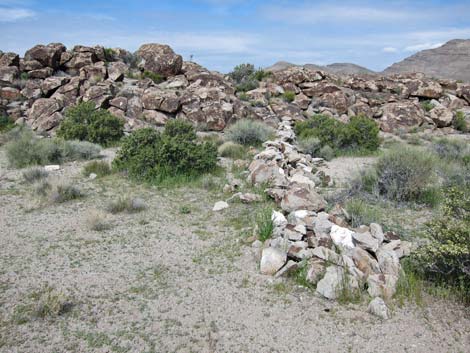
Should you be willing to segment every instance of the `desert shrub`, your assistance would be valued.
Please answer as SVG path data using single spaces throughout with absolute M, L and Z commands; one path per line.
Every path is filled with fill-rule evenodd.
M 9 117 L 5 115 L 0 115 L 0 133 L 5 132 L 11 130 L 14 126 L 14 121 Z
M 218 149 L 218 152 L 221 157 L 226 157 L 236 159 L 241 159 L 245 158 L 247 154 L 244 146 L 230 141 L 223 143 Z
M 42 179 L 37 182 L 34 187 L 34 192 L 35 194 L 40 196 L 41 197 L 45 197 L 49 194 L 52 189 L 52 188 L 51 184 L 45 179 Z
M 96 158 L 99 155 L 101 148 L 97 145 L 86 142 L 74 141 L 66 141 L 55 138 L 39 138 L 29 129 L 24 128 L 15 132 L 14 137 L 6 145 L 6 152 L 9 163 L 14 167 L 20 168 L 32 165 L 41 165 L 59 163 L 73 160 L 88 159 Z
M 111 226 L 105 214 L 101 211 L 96 210 L 92 210 L 86 217 L 86 225 L 89 230 L 96 231 L 100 232 L 109 229 Z
M 398 148 L 393 148 L 379 158 L 375 166 L 376 178 L 376 184 L 378 193 L 389 199 L 397 201 L 412 201 L 419 200 L 428 188 L 433 180 L 435 172 L 436 161 L 433 155 L 425 150 L 403 146 Z
M 328 145 L 326 145 L 321 148 L 318 153 L 318 157 L 322 158 L 327 161 L 328 161 L 332 160 L 335 156 L 335 151 Z
M 289 103 L 294 101 L 295 99 L 295 92 L 291 91 L 285 91 L 282 96 L 282 99 L 283 97 L 284 101 L 289 102 Z
M 420 103 L 423 110 L 425 110 L 427 112 L 431 111 L 434 107 L 434 106 L 429 100 L 425 100 Z
M 226 138 L 231 141 L 243 145 L 250 145 L 255 146 L 259 145 L 269 139 L 273 133 L 273 129 L 265 124 L 259 121 L 251 120 L 247 119 L 243 119 L 238 121 L 234 124 L 229 127 L 226 131 Z
M 109 111 L 102 109 L 95 109 L 95 103 L 91 102 L 83 102 L 66 110 L 65 117 L 60 126 L 57 132 L 58 136 L 62 137 L 68 140 L 83 140 L 104 145 L 108 145 L 119 140 L 123 135 L 124 120 L 112 115 Z
M 55 203 L 63 203 L 68 201 L 75 200 L 81 198 L 85 196 L 81 189 L 75 185 L 70 184 L 66 183 L 58 183 L 53 189 L 51 193 L 51 201 Z
M 115 54 L 116 54 L 113 48 L 104 48 L 104 52 L 106 61 L 113 61 L 114 59 Z
M 440 138 L 431 144 L 432 150 L 441 158 L 446 160 L 464 162 L 466 156 L 470 156 L 470 147 L 467 142 L 455 139 L 444 138 Z
M 453 121 L 453 127 L 457 130 L 465 133 L 470 131 L 470 128 L 466 120 L 465 115 L 462 111 L 457 111 L 455 117 Z
M 109 203 L 106 208 L 107 211 L 113 214 L 122 213 L 122 212 L 133 213 L 140 212 L 146 209 L 145 203 L 142 199 L 138 198 L 132 198 L 128 196 L 121 196 L 114 200 Z
M 244 92 L 241 92 L 238 96 L 239 99 L 243 101 L 247 101 L 249 100 L 249 96 Z
M 315 137 L 319 139 L 322 146 L 329 146 L 335 150 L 335 153 L 339 153 L 353 150 L 376 151 L 380 145 L 379 134 L 379 129 L 374 121 L 364 116 L 357 116 L 351 117 L 350 122 L 346 124 L 325 115 L 318 114 L 305 121 L 296 123 L 295 130 L 301 140 L 311 137 Z
M 111 174 L 111 168 L 109 163 L 105 161 L 93 161 L 86 164 L 83 169 L 83 173 L 86 177 L 93 173 L 97 175 L 98 177 L 102 177 Z
M 45 169 L 36 167 L 35 168 L 31 168 L 24 171 L 23 173 L 23 177 L 27 183 L 33 183 L 41 180 L 47 178 L 48 174 L 48 173 Z
M 217 162 L 217 150 L 214 144 L 210 142 L 198 143 L 194 129 L 190 123 L 180 120 L 170 120 L 162 133 L 149 128 L 137 130 L 124 139 L 122 146 L 113 162 L 115 168 L 122 171 L 127 171 L 132 178 L 159 183 L 169 178 L 181 176 L 198 176 L 215 170 Z
M 428 223 L 427 228 L 427 235 L 430 241 L 427 245 L 421 246 L 411 257 L 417 271 L 422 274 L 425 279 L 434 282 L 447 284 L 456 288 L 468 302 L 470 299 L 470 191 L 452 188 L 447 191 L 443 209 L 444 211 L 443 216 Z
M 259 240 L 263 242 L 270 238 L 274 229 L 274 223 L 272 219 L 272 209 L 268 207 L 259 211 L 256 216 L 256 225 L 258 232 L 258 236 Z
M 319 152 L 322 147 L 321 141 L 316 137 L 312 136 L 299 140 L 299 146 L 302 152 L 308 154 L 309 154 L 314 157 L 317 157 Z
M 151 79 L 154 83 L 158 84 L 164 81 L 164 77 L 160 74 L 145 70 L 145 71 L 142 72 L 141 77 L 143 79 L 147 78 Z
M 236 92 L 244 92 L 252 90 L 258 88 L 259 84 L 259 81 L 261 81 L 272 74 L 261 69 L 255 70 L 254 65 L 250 64 L 241 64 L 234 67 L 233 71 L 228 74 L 231 79 L 236 83 Z

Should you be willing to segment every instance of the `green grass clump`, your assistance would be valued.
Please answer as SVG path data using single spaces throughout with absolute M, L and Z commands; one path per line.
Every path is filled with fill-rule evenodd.
M 218 153 L 221 157 L 225 157 L 235 159 L 242 159 L 246 158 L 247 154 L 247 152 L 244 146 L 230 141 L 228 141 L 221 145 L 218 149 Z
M 42 168 L 34 167 L 35 168 L 30 168 L 26 170 L 23 172 L 23 176 L 24 180 L 28 183 L 34 183 L 42 180 L 48 177 L 48 173 L 46 170 Z
M 226 138 L 232 142 L 247 146 L 258 146 L 269 139 L 274 133 L 273 129 L 260 121 L 245 119 L 238 121 L 234 124 L 229 127 L 226 131 Z
M 272 74 L 261 69 L 256 70 L 253 64 L 246 63 L 248 64 L 241 64 L 236 66 L 233 71 L 228 74 L 231 79 L 235 82 L 237 92 L 246 92 L 255 89 L 259 87 L 259 82 L 272 75 Z
M 111 168 L 109 163 L 105 161 L 93 161 L 86 164 L 83 169 L 83 173 L 86 177 L 93 173 L 97 175 L 98 177 L 102 177 L 111 174 L 112 172 Z
M 4 115 L 0 115 L 0 133 L 6 132 L 14 128 L 15 125 L 13 120 L 9 117 Z
M 291 91 L 285 91 L 282 95 L 283 100 L 289 103 L 293 102 L 295 99 L 295 92 Z
M 140 212 L 146 209 L 146 206 L 143 200 L 139 198 L 132 198 L 128 196 L 123 196 L 116 199 L 112 201 L 107 205 L 106 210 L 111 213 L 114 214 L 125 212 L 130 213 L 135 213 Z
M 314 137 L 318 139 L 321 147 L 329 146 L 333 150 L 336 155 L 348 153 L 352 151 L 359 151 L 372 152 L 377 150 L 380 146 L 379 133 L 379 129 L 376 123 L 372 120 L 364 116 L 357 116 L 351 117 L 350 122 L 347 124 L 325 115 L 318 114 L 305 121 L 296 123 L 295 128 L 296 133 L 300 140 L 302 145 L 303 141 L 307 141 Z
M 455 117 L 453 121 L 453 126 L 455 129 L 464 133 L 470 132 L 470 127 L 466 120 L 465 115 L 462 111 L 457 111 Z
M 32 165 L 36 165 L 57 164 L 72 160 L 89 159 L 96 158 L 102 149 L 97 145 L 86 142 L 74 141 L 66 141 L 56 138 L 39 138 L 30 130 L 26 128 L 22 128 L 15 132 L 15 137 L 10 139 L 6 146 L 6 154 L 10 165 L 17 168 L 20 168 Z
M 83 198 L 85 195 L 80 188 L 75 185 L 70 184 L 66 183 L 61 183 L 56 185 L 53 189 L 51 193 L 51 201 L 55 203 L 63 203 L 81 198 Z
M 94 102 L 90 101 L 88 102 L 82 102 L 74 106 L 67 109 L 65 114 L 65 118 L 62 122 L 57 132 L 57 135 L 67 140 L 74 140 L 87 141 L 103 145 L 109 145 L 118 141 L 123 137 L 124 120 L 114 116 L 109 111 L 100 108 L 96 110 Z
M 139 180 L 160 184 L 170 179 L 192 180 L 206 173 L 215 172 L 217 165 L 217 150 L 213 142 L 198 142 L 194 129 L 190 123 L 176 119 L 168 122 L 162 134 L 154 129 L 146 128 L 137 130 L 124 139 L 122 146 L 113 162 L 113 167 L 121 171 L 126 171 L 130 177 Z
M 259 211 L 257 215 L 256 216 L 256 224 L 258 232 L 258 239 L 263 242 L 270 238 L 274 229 L 274 224 L 271 217 L 272 217 L 272 209 L 268 207 Z
M 426 101 L 422 101 L 421 104 L 422 109 L 426 111 L 427 112 L 431 111 L 434 107 L 434 105 L 428 100 L 424 100 Z
M 357 198 L 353 198 L 346 201 L 345 206 L 344 206 L 351 219 L 351 225 L 354 227 L 358 227 L 362 225 L 368 225 L 375 222 L 380 222 L 382 215 L 379 208 L 375 207 L 367 202 L 363 200 Z
M 151 79 L 154 83 L 158 84 L 164 81 L 164 77 L 160 74 L 145 70 L 145 71 L 142 72 L 141 77 L 143 79 L 147 78 Z

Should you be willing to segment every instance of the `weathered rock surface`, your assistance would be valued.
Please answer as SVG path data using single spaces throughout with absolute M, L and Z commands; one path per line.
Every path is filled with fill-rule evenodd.
M 174 52 L 168 45 L 156 44 L 145 44 L 140 47 L 136 53 L 139 68 L 150 71 L 154 73 L 160 74 L 165 77 L 177 75 L 181 72 L 183 61 L 181 56 L 174 53 Z

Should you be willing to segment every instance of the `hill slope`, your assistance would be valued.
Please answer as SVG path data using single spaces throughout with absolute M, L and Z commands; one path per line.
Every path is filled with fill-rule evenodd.
M 399 62 L 392 65 L 383 71 L 385 75 L 398 73 L 421 72 L 430 77 L 442 78 L 466 81 L 470 83 L 470 40 L 455 39 L 448 42 L 442 46 L 434 49 L 424 50 L 417 53 Z

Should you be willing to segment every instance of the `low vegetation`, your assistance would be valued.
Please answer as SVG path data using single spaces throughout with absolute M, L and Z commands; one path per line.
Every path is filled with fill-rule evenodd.
M 8 160 L 11 166 L 18 168 L 34 165 L 56 164 L 74 160 L 86 160 L 96 158 L 99 156 L 101 149 L 99 146 L 88 142 L 76 141 L 66 141 L 56 138 L 39 138 L 30 130 L 26 128 L 22 128 L 11 132 L 14 136 L 12 136 L 6 146 L 6 152 Z
M 295 125 L 296 134 L 300 139 L 301 143 L 306 149 L 318 151 L 326 146 L 332 149 L 335 155 L 338 155 L 350 152 L 372 152 L 377 150 L 380 146 L 379 129 L 376 123 L 372 120 L 363 116 L 357 116 L 351 117 L 350 122 L 347 124 L 325 115 L 318 114 L 305 121 L 299 122 Z M 317 138 L 318 142 L 312 139 Z
M 469 123 L 468 124 L 466 117 L 465 119 L 465 114 L 461 111 L 457 111 L 455 117 L 453 121 L 453 126 L 455 129 L 464 133 L 466 133 L 470 132 L 470 128 Z
M 109 229 L 111 226 L 106 216 L 102 211 L 97 210 L 93 210 L 89 212 L 89 213 L 86 217 L 86 224 L 88 229 L 94 231 L 100 232 Z
M 164 77 L 161 75 L 160 74 L 145 70 L 141 74 L 141 78 L 144 79 L 148 78 L 152 80 L 154 83 L 158 84 L 164 81 Z
M 227 139 L 235 143 L 247 146 L 258 146 L 269 139 L 274 133 L 273 129 L 260 121 L 245 119 L 238 121 L 232 125 L 227 129 L 225 133 Z
M 243 159 L 247 156 L 247 152 L 245 147 L 242 145 L 230 141 L 223 143 L 218 149 L 218 153 L 221 157 L 225 157 L 235 159 Z
M 291 91 L 285 91 L 282 95 L 283 100 L 289 103 L 293 102 L 295 99 L 295 92 Z
M 59 183 L 53 186 L 50 195 L 51 201 L 55 203 L 63 203 L 81 198 L 82 198 L 86 195 L 82 191 L 78 186 L 67 183 Z
M 261 69 L 256 70 L 253 64 L 240 64 L 235 67 L 232 72 L 229 73 L 229 77 L 236 83 L 236 92 L 244 92 L 252 90 L 258 88 L 259 82 L 266 78 L 270 76 L 270 73 L 265 71 Z
M 15 126 L 13 120 L 9 117 L 5 115 L 0 115 L 0 133 L 2 133 L 10 130 Z
M 114 214 L 125 212 L 130 213 L 135 213 L 140 212 L 146 209 L 146 204 L 142 199 L 138 198 L 134 198 L 127 196 L 122 196 L 112 201 L 107 205 L 106 210 L 111 213 Z
M 89 176 L 91 174 L 96 174 L 97 177 L 102 177 L 108 175 L 112 173 L 111 167 L 109 163 L 105 161 L 93 161 L 86 164 L 83 169 L 83 173 L 85 176 Z
M 198 142 L 194 129 L 190 123 L 180 120 L 172 120 L 167 123 L 163 132 L 161 133 L 153 129 L 147 128 L 137 130 L 123 140 L 122 146 L 113 162 L 113 166 L 118 170 L 127 172 L 130 177 L 134 179 L 158 184 L 173 178 L 193 178 L 215 170 L 217 165 L 217 147 L 211 142 Z
M 124 124 L 123 120 L 114 116 L 106 110 L 102 109 L 96 109 L 94 101 L 82 102 L 66 110 L 65 117 L 57 131 L 57 135 L 67 140 L 74 140 L 87 141 L 107 146 L 120 140 L 124 134 L 123 130 Z
M 48 177 L 48 173 L 45 169 L 38 167 L 34 167 L 26 170 L 22 173 L 24 180 L 28 183 L 34 183 L 40 181 Z
M 258 235 L 258 239 L 263 242 L 271 238 L 274 228 L 274 224 L 272 218 L 272 208 L 268 207 L 260 210 L 256 217 L 256 226 Z

